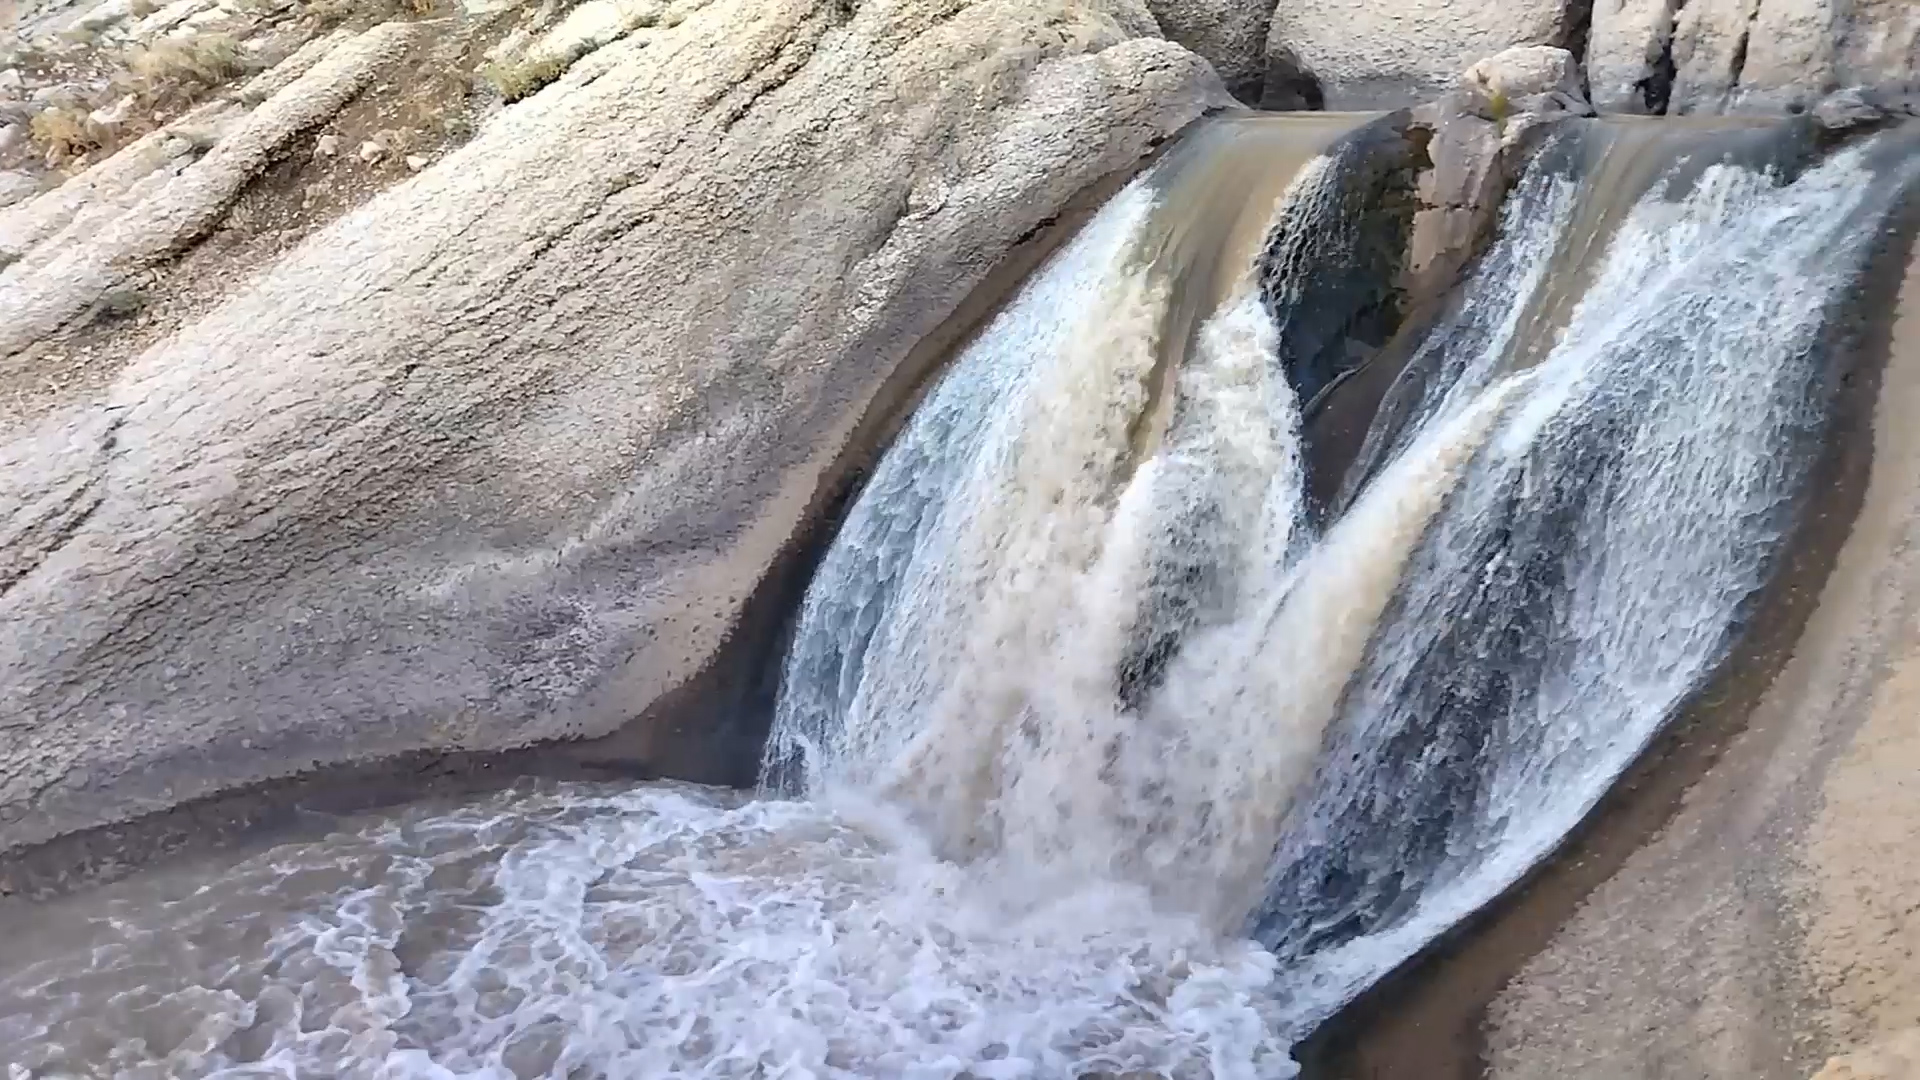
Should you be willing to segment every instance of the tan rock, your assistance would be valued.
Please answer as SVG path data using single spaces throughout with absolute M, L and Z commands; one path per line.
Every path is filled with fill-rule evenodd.
M 1090 183 L 1136 165 L 1153 146 L 1226 97 L 1203 61 L 1161 40 L 1135 0 L 893 0 L 710 0 L 677 5 L 679 25 L 608 46 L 544 91 L 493 116 L 470 143 L 315 234 L 214 311 L 141 356 L 98 359 L 87 390 L 52 388 L 22 372 L 0 378 L 0 520 L 7 521 L 0 571 L 0 850 L 151 811 L 237 785 L 415 750 L 488 749 L 614 732 L 706 665 L 758 582 L 829 479 L 830 466 L 887 381 L 1003 260 Z M 715 715 L 677 738 L 724 742 L 729 718 Z M 662 732 L 639 731 L 636 755 L 664 745 Z
M 1491 110 L 1487 118 L 1499 120 L 1521 112 L 1568 112 L 1577 115 L 1591 115 L 1577 60 L 1570 52 L 1554 46 L 1516 46 L 1474 63 L 1462 76 L 1460 86 L 1470 95 L 1477 107 Z
M 1595 6 L 1587 69 L 1595 103 L 1607 110 L 1691 112 L 1766 111 L 1808 106 L 1835 88 L 1859 84 L 1912 104 L 1920 94 L 1920 7 L 1903 0 L 1601 0 Z
M 1812 1080 L 1912 1080 L 1920 1075 L 1920 1030 L 1907 1030 L 1874 1047 L 1834 1057 L 1814 1076 Z
M 1462 70 L 1480 60 L 1515 45 L 1565 45 L 1573 35 L 1576 21 L 1564 0 L 1515 0 L 1509 3 L 1470 4 L 1438 0 L 1286 0 L 1275 9 L 1269 32 L 1269 84 L 1302 76 L 1317 82 L 1327 109 L 1393 108 L 1411 105 L 1439 96 L 1453 86 Z
M 1201 55 L 1212 63 L 1236 98 L 1255 104 L 1261 97 L 1267 67 L 1266 51 L 1269 25 L 1274 9 L 1272 0 L 1148 0 L 1148 6 L 1165 36 Z
M 1472 64 L 1461 76 L 1453 93 L 1411 111 L 1415 123 L 1431 132 L 1425 154 L 1432 164 L 1416 178 L 1419 203 L 1408 239 L 1406 288 L 1415 299 L 1434 299 L 1453 286 L 1467 263 L 1491 241 L 1508 184 L 1524 171 L 1527 156 L 1538 143 L 1527 136 L 1537 126 L 1593 112 L 1582 93 L 1577 65 L 1569 52 L 1550 46 L 1521 46 Z

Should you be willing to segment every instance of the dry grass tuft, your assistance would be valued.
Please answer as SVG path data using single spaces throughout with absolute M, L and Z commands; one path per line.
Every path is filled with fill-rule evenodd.
M 54 104 L 35 114 L 29 123 L 29 137 L 50 165 L 58 166 L 99 149 L 105 144 L 102 135 L 90 121 L 90 111 L 84 105 Z
M 480 75 L 497 90 L 504 101 L 511 103 L 524 99 L 556 80 L 572 66 L 573 60 L 562 57 L 549 57 L 544 59 L 515 61 L 504 63 L 489 62 L 481 67 Z
M 185 103 L 248 72 L 249 65 L 240 43 L 229 34 L 207 33 L 198 35 L 165 37 L 148 46 L 131 50 L 126 57 L 128 89 L 149 105 Z
M 440 7 L 440 0 L 309 0 L 300 7 L 306 18 L 317 28 L 330 29 L 341 26 L 368 27 L 391 19 L 407 17 L 423 18 L 435 14 Z

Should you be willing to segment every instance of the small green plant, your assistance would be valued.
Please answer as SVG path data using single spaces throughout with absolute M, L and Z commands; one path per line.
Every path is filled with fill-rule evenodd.
M 1503 126 L 1512 113 L 1512 104 L 1508 96 L 1503 90 L 1493 89 L 1488 92 L 1489 111 L 1493 120 Z

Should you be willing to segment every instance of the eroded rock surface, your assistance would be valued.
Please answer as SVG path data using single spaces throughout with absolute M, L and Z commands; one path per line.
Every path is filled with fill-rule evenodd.
M 1260 102 L 1266 71 L 1266 47 L 1273 6 L 1270 0 L 1148 0 L 1148 5 L 1165 36 L 1211 61 L 1235 97 L 1251 105 Z
M 823 486 L 827 469 L 885 381 L 1003 259 L 1089 184 L 1133 166 L 1158 142 L 1227 96 L 1202 60 L 1162 40 L 1136 0 L 839 3 L 835 0 L 693 1 L 578 60 L 557 81 L 491 119 L 467 146 L 318 232 L 212 312 L 134 358 L 101 355 L 62 386 L 12 370 L 0 438 L 0 694 L 0 850 L 169 806 L 202 794 L 329 764 L 422 749 L 498 748 L 615 731 L 702 667 Z
M 1270 26 L 1268 92 L 1273 105 L 1291 105 L 1302 97 L 1302 87 L 1314 86 L 1327 109 L 1398 108 L 1439 96 L 1450 89 L 1463 68 L 1514 45 L 1572 45 L 1583 27 L 1580 7 L 1565 0 L 1521 0 L 1497 4 L 1469 4 L 1439 0 L 1285 0 L 1276 7 Z
M 1610 111 L 1651 112 L 1771 111 L 1808 106 L 1832 90 L 1853 85 L 1869 86 L 1910 105 L 1920 100 L 1920 7 L 1903 0 L 1596 0 L 1588 65 L 1595 103 Z

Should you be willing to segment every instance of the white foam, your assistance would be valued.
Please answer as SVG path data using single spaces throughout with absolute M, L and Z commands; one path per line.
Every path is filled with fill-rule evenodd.
M 1220 940 L 1194 922 L 1156 912 L 1143 892 L 1095 882 L 1036 898 L 932 857 L 904 819 L 882 805 L 730 800 L 689 789 L 645 787 L 615 792 L 580 789 L 502 797 L 448 813 L 406 816 L 316 844 L 294 845 L 244 863 L 226 876 L 219 904 L 196 904 L 192 892 L 153 906 L 182 918 L 94 925 L 94 963 L 80 949 L 0 983 L 9 1000 L 32 1004 L 36 1030 L 0 1024 L 0 1059 L 23 1062 L 32 1075 L 415 1078 L 650 1077 L 1035 1078 L 1112 1075 L 1275 1077 L 1292 1071 L 1263 1014 L 1273 960 L 1255 946 Z M 127 1040 L 142 1025 L 86 991 L 118 980 L 190 1032 L 170 1046 Z M 242 914 L 261 928 L 265 944 L 250 953 L 223 957 L 222 925 Z M 95 1039 L 120 1039 L 124 1069 L 100 1071 Z M 284 886 L 331 877 L 336 887 L 289 897 Z

